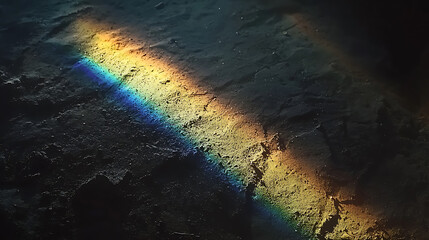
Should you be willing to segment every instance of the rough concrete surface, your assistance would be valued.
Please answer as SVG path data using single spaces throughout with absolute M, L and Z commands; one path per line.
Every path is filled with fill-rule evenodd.
M 339 16 L 325 17 L 331 12 L 308 1 L 205 0 L 193 1 L 106 1 L 90 0 L 68 1 L 49 0 L 45 1 L 19 1 L 0 3 L 0 99 L 0 229 L 5 239 L 429 239 L 429 130 L 425 110 L 424 84 L 425 68 L 414 68 L 390 56 L 393 47 L 359 35 L 366 25 L 357 25 L 344 14 L 344 22 L 337 24 Z M 115 84 L 100 83 L 103 77 L 89 74 L 81 67 L 88 62 L 103 69 L 119 81 Z M 418 79 L 405 92 L 402 82 L 388 82 L 392 75 L 380 73 L 389 72 L 399 78 Z M 118 95 L 118 89 L 125 87 L 148 104 L 143 107 L 125 95 Z

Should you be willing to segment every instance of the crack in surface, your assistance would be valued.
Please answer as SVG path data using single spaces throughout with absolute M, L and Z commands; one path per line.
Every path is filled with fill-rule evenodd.
M 311 130 L 309 131 L 302 132 L 298 134 L 297 134 L 288 140 L 285 146 L 285 149 L 288 149 L 290 144 L 293 143 L 294 139 L 302 137 L 306 135 L 311 134 L 313 133 L 321 127 L 321 124 L 319 124 Z

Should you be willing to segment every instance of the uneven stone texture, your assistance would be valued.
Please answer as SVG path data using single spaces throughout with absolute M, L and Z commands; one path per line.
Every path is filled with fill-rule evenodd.
M 377 63 L 378 59 L 372 56 L 355 56 L 335 41 L 334 27 L 314 9 L 295 1 L 165 1 L 87 1 L 65 2 L 51 0 L 32 5 L 18 2 L 1 6 L 0 11 L 5 14 L 0 27 L 0 105 L 2 112 L 0 119 L 0 222 L 7 238 L 74 238 L 193 239 L 296 239 L 294 228 L 317 239 L 425 239 L 428 235 L 428 136 L 427 119 L 419 116 L 363 63 L 366 58 Z M 115 89 L 103 88 L 73 66 L 85 56 L 108 70 L 164 114 L 169 124 L 193 142 L 193 147 L 183 143 L 179 135 L 161 128 L 150 116 L 141 116 L 135 108 L 120 102 L 113 94 Z M 269 218 L 258 213 L 254 198 L 266 201 L 282 213 L 292 226 L 292 232 L 279 230 Z M 222 172 L 241 180 L 242 190 L 234 188 Z M 207 162 L 203 152 L 211 154 L 216 163 Z M 12 14 L 11 9 L 20 9 L 19 14 Z M 376 46 L 364 45 L 370 48 L 382 51 Z

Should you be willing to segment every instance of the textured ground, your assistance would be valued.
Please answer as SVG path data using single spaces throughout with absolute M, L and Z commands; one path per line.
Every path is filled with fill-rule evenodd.
M 355 34 L 336 42 L 336 34 L 344 30 L 328 27 L 331 20 L 319 16 L 320 12 L 292 1 L 167 1 L 159 5 L 159 1 L 52 1 L 36 4 L 19 1 L 1 6 L 2 18 L 0 29 L 1 124 L 0 155 L 0 222 L 6 237 L 12 239 L 60 238 L 201 239 L 295 239 L 311 237 L 321 239 L 427 239 L 429 206 L 428 177 L 429 131 L 426 118 L 420 116 L 373 72 L 373 65 L 383 65 L 383 48 L 365 41 L 355 41 Z M 84 57 L 89 57 L 122 79 L 163 110 L 184 135 L 199 144 L 187 145 L 181 136 L 115 96 L 115 89 L 102 87 L 87 75 L 73 67 Z M 278 219 L 254 198 L 262 197 L 286 216 L 287 220 Z M 229 172 L 241 180 L 244 188 L 235 188 L 226 177 Z M 206 159 L 202 152 L 219 155 L 218 167 Z M 145 70 L 137 68 L 141 62 Z M 353 47 L 364 51 L 352 51 Z

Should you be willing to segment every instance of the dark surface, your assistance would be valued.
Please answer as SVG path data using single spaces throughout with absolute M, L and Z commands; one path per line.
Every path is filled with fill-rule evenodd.
M 43 1 L 36 5 L 31 1 L 14 1 L 0 6 L 0 13 L 4 15 L 0 21 L 0 150 L 0 229 L 4 239 L 116 239 L 120 238 L 141 239 L 266 239 L 298 238 L 282 225 L 276 226 L 258 211 L 250 193 L 235 188 L 200 152 L 185 144 L 180 138 L 126 104 L 118 102 L 109 90 L 101 88 L 88 77 L 70 67 L 81 57 L 69 46 L 62 46 L 45 40 L 63 30 L 74 13 L 56 16 L 50 14 L 74 4 L 57 1 Z M 356 176 L 356 196 L 352 204 L 371 203 L 382 209 L 388 199 L 392 205 L 388 210 L 392 217 L 379 225 L 413 230 L 415 226 L 421 227 L 417 233 L 424 237 L 428 230 L 428 219 L 427 136 L 424 132 L 425 122 L 413 115 L 413 111 L 403 110 L 397 102 L 384 98 L 376 102 L 365 94 L 351 90 L 338 94 L 324 95 L 338 89 L 346 89 L 347 81 L 330 85 L 331 75 L 309 75 L 301 78 L 299 65 L 294 76 L 300 80 L 296 88 L 291 88 L 278 99 L 266 97 L 246 102 L 248 112 L 259 112 L 258 118 L 269 128 L 275 126 L 287 131 L 313 127 L 313 119 L 320 116 L 321 127 L 317 129 L 331 154 L 331 164 L 337 166 L 336 170 Z M 359 58 L 381 58 L 375 69 L 388 78 L 397 91 L 416 105 L 423 105 L 427 75 L 424 74 L 427 51 L 427 12 L 420 1 L 409 1 L 406 5 L 364 1 L 347 4 L 331 1 L 320 6 L 309 0 L 310 5 L 329 16 L 328 22 L 343 18 L 336 31 L 374 47 L 381 52 L 358 52 Z M 273 1 L 275 7 L 248 15 L 257 19 L 250 24 L 264 23 L 280 13 L 302 11 L 307 6 Z M 251 86 L 238 94 L 233 91 L 236 85 L 247 85 L 238 79 L 241 72 L 234 68 L 220 72 L 232 77 L 232 84 L 212 83 L 216 91 L 245 98 L 254 94 Z M 328 170 L 322 173 L 332 184 L 332 193 L 348 183 L 340 175 Z M 275 46 L 280 43 L 268 40 L 255 30 L 249 49 L 268 44 Z M 275 72 L 281 77 L 284 69 L 278 66 L 264 72 L 263 67 L 252 75 L 256 82 Z M 253 63 L 269 66 L 279 61 L 276 54 Z M 278 112 L 271 109 L 260 110 L 261 106 L 278 106 L 280 101 L 284 103 Z M 211 62 L 196 61 L 195 66 L 210 66 Z M 264 89 L 257 85 L 257 92 L 275 92 L 268 88 Z M 280 116 L 283 108 L 288 108 L 288 117 Z M 349 28 L 350 24 L 360 27 L 356 32 Z M 323 231 L 333 231 L 328 223 Z M 169 6 L 151 4 L 161 9 Z M 188 50 L 175 50 L 178 55 Z M 410 236 L 407 232 L 396 236 Z M 290 95 L 291 102 L 283 101 Z M 307 146 L 314 144 L 310 139 Z

